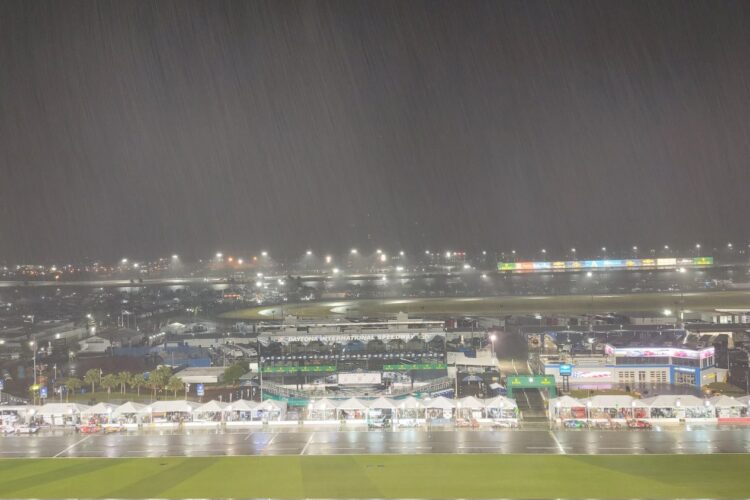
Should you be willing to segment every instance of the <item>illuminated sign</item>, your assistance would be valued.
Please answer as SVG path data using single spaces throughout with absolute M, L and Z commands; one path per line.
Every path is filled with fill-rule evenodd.
M 698 351 L 685 349 L 673 348 L 651 348 L 647 347 L 631 348 L 613 348 L 609 346 L 605 346 L 605 353 L 610 354 L 614 353 L 615 357 L 640 357 L 647 358 L 660 357 L 690 359 L 705 359 L 714 356 L 716 350 L 712 347 Z
M 560 376 L 570 376 L 572 373 L 572 368 L 573 368 L 571 364 L 560 364 L 559 367 L 559 372 Z
M 383 366 L 383 371 L 397 371 L 420 370 L 430 370 L 445 369 L 447 364 L 441 363 L 423 363 L 421 364 L 387 364 Z
M 601 380 L 608 379 L 612 378 L 612 370 L 577 370 L 579 369 L 573 371 L 572 378 L 576 379 L 593 380 Z
M 312 372 L 335 372 L 337 367 L 328 365 L 314 365 L 312 366 L 265 366 L 261 369 L 263 373 L 282 373 L 282 374 L 303 372 L 307 373 Z
M 564 271 L 590 269 L 634 269 L 655 267 L 668 268 L 691 266 L 710 266 L 714 264 L 714 257 L 697 257 L 695 258 L 669 258 L 619 259 L 569 261 L 505 262 L 499 262 L 497 266 L 498 270 L 515 272 L 528 271 Z

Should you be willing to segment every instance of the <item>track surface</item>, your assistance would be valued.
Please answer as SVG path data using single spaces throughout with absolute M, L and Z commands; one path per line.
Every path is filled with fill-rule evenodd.
M 750 291 L 726 291 L 724 292 L 654 293 L 614 295 L 507 296 L 452 298 L 432 298 L 348 300 L 290 304 L 243 309 L 226 313 L 222 317 L 234 319 L 277 319 L 290 314 L 302 317 L 374 316 L 406 312 L 416 317 L 434 316 L 477 315 L 494 316 L 512 314 L 578 314 L 616 312 L 661 312 L 665 309 L 709 312 L 718 309 L 735 309 L 750 310 Z
M 78 434 L 23 436 L 8 436 L 0 439 L 0 458 L 40 457 L 125 457 L 279 455 L 415 454 L 503 453 L 526 454 L 574 454 L 578 455 L 750 453 L 750 428 L 728 428 L 706 427 L 691 430 L 634 431 L 558 430 L 443 430 L 430 432 L 426 430 L 370 431 L 300 430 L 227 432 L 203 431 L 82 436 Z

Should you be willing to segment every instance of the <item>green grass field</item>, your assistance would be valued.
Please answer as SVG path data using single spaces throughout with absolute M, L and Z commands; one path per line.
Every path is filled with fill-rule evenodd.
M 237 457 L 215 458 L 53 459 L 0 459 L 0 498 L 262 498 L 640 498 L 745 498 L 750 490 L 750 455 L 719 455 L 590 456 L 516 455 L 404 455 Z
M 653 312 L 659 314 L 665 309 L 677 310 L 681 307 L 686 310 L 699 311 L 712 311 L 718 308 L 750 308 L 750 291 L 726 291 L 722 292 L 678 293 L 655 293 L 612 295 L 509 296 L 455 298 L 368 299 L 312 302 L 249 308 L 224 313 L 220 316 L 229 319 L 280 319 L 286 315 L 292 314 L 301 317 L 321 318 L 325 317 L 394 315 L 399 312 L 406 312 L 415 317 L 423 317 L 433 315 L 483 315 L 494 316 L 512 314 L 580 314 L 614 312 Z

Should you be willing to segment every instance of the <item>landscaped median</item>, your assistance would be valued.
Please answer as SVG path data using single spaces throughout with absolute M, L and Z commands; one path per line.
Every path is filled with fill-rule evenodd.
M 750 490 L 750 454 L 606 456 L 559 455 L 395 455 L 157 458 L 107 459 L 98 458 L 42 459 L 0 459 L 0 498 L 257 498 L 264 497 L 287 498 L 657 498 L 745 498 Z

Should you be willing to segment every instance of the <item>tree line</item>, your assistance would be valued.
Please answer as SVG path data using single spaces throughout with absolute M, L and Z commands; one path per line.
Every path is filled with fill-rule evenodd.
M 125 394 L 127 389 L 135 390 L 139 397 L 142 387 L 151 390 L 154 397 L 159 393 L 166 391 L 172 392 L 177 398 L 177 392 L 186 389 L 185 384 L 176 376 L 172 372 L 171 368 L 167 366 L 161 366 L 146 375 L 142 373 L 133 373 L 126 371 L 115 373 L 103 374 L 100 369 L 89 369 L 82 378 L 72 377 L 67 378 L 64 384 L 67 388 L 66 397 L 71 392 L 75 393 L 83 387 L 90 387 L 93 394 L 98 387 L 111 395 L 112 390 L 119 390 L 120 394 Z

